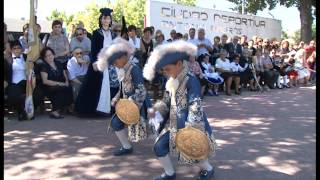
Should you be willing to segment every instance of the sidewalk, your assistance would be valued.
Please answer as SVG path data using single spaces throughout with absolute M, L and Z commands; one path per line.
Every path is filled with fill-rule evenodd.
M 316 135 L 315 112 L 315 86 L 268 91 L 263 93 L 253 92 L 243 92 L 241 96 L 234 95 L 230 97 L 222 95 L 215 97 L 206 97 L 204 101 L 205 110 L 208 115 L 210 124 L 214 127 L 215 135 L 219 146 L 216 156 L 211 161 L 216 171 L 214 180 L 310 180 L 315 179 Z M 110 119 L 84 119 L 68 116 L 63 119 L 51 119 L 46 115 L 39 115 L 32 121 L 19 122 L 11 117 L 4 121 L 4 176 L 6 180 L 21 179 L 61 179 L 86 180 L 103 179 L 126 180 L 150 180 L 163 172 L 152 151 L 153 140 L 149 139 L 143 142 L 134 145 L 134 155 L 122 157 L 112 157 L 112 151 L 120 144 L 112 131 L 106 136 L 106 126 Z M 177 165 L 177 180 L 195 179 L 199 169 L 195 167 Z

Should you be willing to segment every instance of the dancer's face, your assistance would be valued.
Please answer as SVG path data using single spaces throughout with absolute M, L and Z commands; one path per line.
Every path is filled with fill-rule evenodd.
M 121 57 L 114 61 L 113 65 L 120 69 L 124 67 L 126 64 L 128 60 L 127 59 L 127 55 L 126 57 L 125 55 Z
M 183 65 L 182 61 L 178 61 L 177 63 L 173 64 L 169 64 L 163 67 L 163 72 L 164 72 L 166 76 L 170 77 L 175 78 L 179 75 L 182 70 Z

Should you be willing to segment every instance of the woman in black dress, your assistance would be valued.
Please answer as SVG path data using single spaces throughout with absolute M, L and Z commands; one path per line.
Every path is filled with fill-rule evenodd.
M 117 35 L 111 30 L 112 20 L 111 14 L 113 9 L 105 8 L 101 8 L 100 11 L 99 24 L 99 28 L 93 31 L 91 42 L 92 40 L 91 53 L 91 63 L 89 66 L 87 74 L 79 93 L 78 97 L 75 103 L 75 110 L 80 117 L 84 117 L 88 116 L 97 115 L 97 108 L 99 101 L 103 77 L 103 73 L 99 71 L 96 66 L 97 56 L 101 49 L 111 45 L 112 41 Z M 115 86 L 118 85 L 117 80 L 117 76 L 109 72 L 110 82 L 110 88 L 111 98 L 117 92 L 117 88 L 119 88 Z
M 64 117 L 59 113 L 64 107 L 72 104 L 72 89 L 69 83 L 67 76 L 67 70 L 63 68 L 63 65 L 54 59 L 55 52 L 49 47 L 45 47 L 41 52 L 40 55 L 44 62 L 42 65 L 40 72 L 41 72 L 41 76 L 44 87 L 45 93 L 49 98 L 52 104 L 52 111 L 49 117 L 59 119 Z

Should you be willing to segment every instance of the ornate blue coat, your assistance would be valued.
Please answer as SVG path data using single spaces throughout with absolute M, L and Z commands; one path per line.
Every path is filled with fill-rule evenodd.
M 132 99 L 138 106 L 140 110 L 140 120 L 138 124 L 128 126 L 128 134 L 129 140 L 133 142 L 137 142 L 139 141 L 147 138 L 147 108 L 151 107 L 151 104 L 149 99 L 147 95 L 147 92 L 144 85 L 144 80 L 142 74 L 142 72 L 139 66 L 130 61 L 124 66 L 125 73 L 125 77 L 124 78 L 120 83 L 120 87 L 118 92 L 115 96 L 112 101 L 116 101 L 120 99 L 121 98 L 128 99 Z
M 165 133 L 169 130 L 170 132 L 170 138 L 169 142 L 170 154 L 179 157 L 179 163 L 186 163 L 190 164 L 199 162 L 197 160 L 191 160 L 186 158 L 176 150 L 175 140 L 175 136 L 178 130 L 183 128 L 188 125 L 198 129 L 205 133 L 209 140 L 210 144 L 211 151 L 210 156 L 214 156 L 216 144 L 212 129 L 208 122 L 206 114 L 203 110 L 201 103 L 201 88 L 198 79 L 185 67 L 183 71 L 179 74 L 177 78 L 179 82 L 179 86 L 175 93 L 174 97 L 166 90 L 163 100 L 158 102 L 154 105 L 154 109 L 159 112 L 166 120 L 161 124 L 160 129 L 160 133 L 159 137 Z M 175 98 L 175 106 L 172 102 L 172 98 Z

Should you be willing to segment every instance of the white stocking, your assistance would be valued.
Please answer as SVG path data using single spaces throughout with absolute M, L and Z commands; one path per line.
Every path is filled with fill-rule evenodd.
M 121 129 L 123 130 L 117 131 L 115 133 L 123 147 L 124 148 L 126 149 L 130 149 L 132 147 L 128 139 L 125 129 Z
M 206 160 L 203 160 L 199 162 L 199 166 L 204 170 L 211 171 L 213 168 L 209 162 L 208 159 L 204 159 Z
M 174 172 L 175 172 L 170 158 L 169 155 L 165 155 L 167 156 L 161 157 L 158 158 L 160 163 L 164 169 L 166 174 L 170 176 L 174 174 Z

